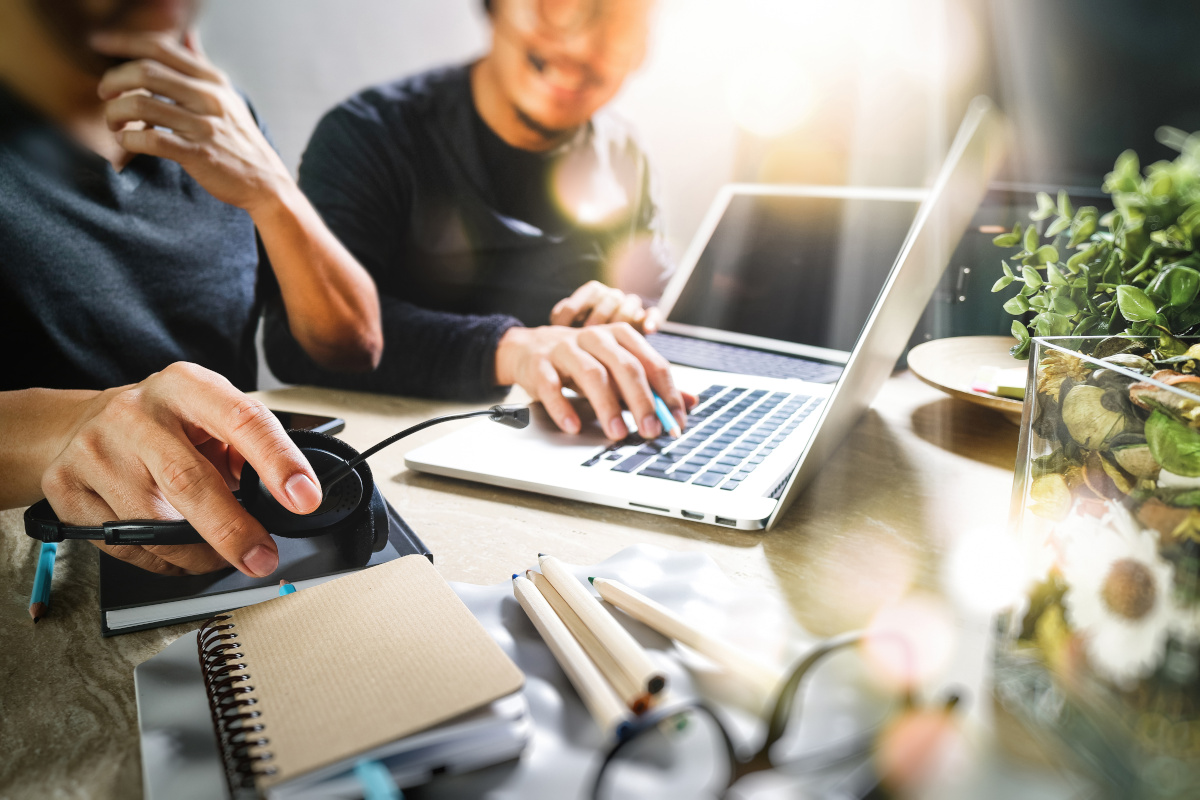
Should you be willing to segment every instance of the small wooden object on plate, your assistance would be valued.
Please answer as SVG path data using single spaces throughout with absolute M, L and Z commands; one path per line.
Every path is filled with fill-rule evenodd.
M 917 377 L 926 383 L 955 397 L 999 411 L 1014 424 L 1020 424 L 1023 405 L 1022 401 L 974 391 L 970 388 L 980 368 L 987 366 L 1006 368 L 1021 366 L 1022 362 L 1010 357 L 1009 350 L 1015 341 L 1009 336 L 967 336 L 933 340 L 914 347 L 908 355 L 908 366 Z

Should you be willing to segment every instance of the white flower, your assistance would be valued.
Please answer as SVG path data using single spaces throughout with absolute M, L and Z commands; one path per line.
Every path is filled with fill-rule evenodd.
M 1151 674 L 1161 662 L 1170 629 L 1178 622 L 1172 600 L 1173 567 L 1159 556 L 1157 535 L 1140 527 L 1124 508 L 1112 504 L 1106 517 L 1089 525 L 1076 525 L 1064 539 L 1063 577 L 1068 587 L 1064 597 L 1066 617 L 1070 627 L 1085 638 L 1089 661 L 1097 673 L 1123 688 L 1129 688 L 1137 681 Z

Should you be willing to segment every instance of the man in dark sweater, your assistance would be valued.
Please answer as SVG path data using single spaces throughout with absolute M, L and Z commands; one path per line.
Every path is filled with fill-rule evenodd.
M 265 529 L 239 506 L 229 489 L 248 458 L 283 505 L 295 511 L 311 512 L 322 496 L 312 470 L 265 407 L 241 393 L 256 388 L 253 338 L 264 294 L 276 297 L 289 328 L 309 358 L 330 370 L 370 370 L 383 348 L 377 295 L 370 277 L 323 224 L 265 138 L 246 103 L 188 33 L 196 0 L 14 0 L 0 4 L 0 339 L 8 350 L 0 374 L 0 507 L 24 506 L 46 495 L 63 521 L 84 525 L 119 519 L 186 516 L 213 546 L 109 548 L 114 555 L 159 571 L 208 571 L 228 563 L 253 576 L 269 575 L 278 563 L 277 549 Z
M 587 396 L 610 438 L 627 436 L 620 406 L 629 407 L 643 436 L 659 436 L 662 428 L 652 409 L 653 388 L 683 423 L 684 399 L 671 382 L 667 364 L 637 332 L 654 330 L 657 312 L 642 302 L 658 299 L 669 271 L 646 158 L 621 122 L 600 111 L 644 57 L 651 0 L 497 0 L 488 6 L 493 26 L 492 49 L 475 64 L 431 72 L 362 92 L 331 111 L 319 124 L 302 159 L 299 183 L 332 230 L 374 277 L 381 296 L 385 348 L 380 367 L 372 373 L 339 376 L 321 368 L 293 341 L 280 305 L 267 304 L 265 335 L 268 362 L 281 380 L 366 390 L 465 399 L 490 398 L 516 382 L 542 403 L 563 430 L 577 433 L 580 421 L 561 391 L 565 385 Z

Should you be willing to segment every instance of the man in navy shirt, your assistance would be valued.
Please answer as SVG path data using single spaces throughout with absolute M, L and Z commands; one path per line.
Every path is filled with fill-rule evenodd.
M 256 388 L 253 338 L 263 297 L 276 297 L 289 329 L 310 359 L 331 371 L 369 370 L 377 364 L 382 347 L 378 299 L 372 280 L 323 224 L 272 149 L 250 109 L 189 33 L 195 0 L 13 0 L 0 5 L 0 338 L 7 350 L 0 378 L 0 507 L 25 505 L 46 495 L 62 520 L 80 525 L 135 518 L 187 517 L 213 546 L 110 548 L 112 554 L 157 571 L 207 571 L 228 563 L 253 576 L 269 575 L 278 563 L 277 549 L 261 525 L 242 510 L 230 492 L 246 459 L 254 464 L 277 499 L 293 511 L 311 512 L 322 496 L 312 470 L 264 406 L 241 393 Z
M 540 402 L 563 430 L 577 433 L 581 423 L 562 391 L 565 385 L 588 397 L 608 436 L 619 440 L 629 434 L 621 415 L 622 404 L 632 412 L 642 436 L 662 433 L 652 405 L 652 388 L 684 422 L 684 398 L 673 385 L 667 365 L 638 332 L 655 330 L 658 310 L 646 307 L 659 296 L 670 271 L 646 158 L 623 123 L 602 109 L 644 57 L 652 0 L 498 0 L 487 4 L 493 27 L 492 49 L 474 64 L 434 71 L 364 91 L 329 112 L 317 127 L 301 163 L 300 184 L 330 227 L 374 278 L 380 292 L 386 348 L 378 370 L 342 376 L 321 368 L 295 342 L 280 304 L 267 303 L 265 341 L 269 364 L 280 379 L 354 389 L 482 400 L 518 383 Z

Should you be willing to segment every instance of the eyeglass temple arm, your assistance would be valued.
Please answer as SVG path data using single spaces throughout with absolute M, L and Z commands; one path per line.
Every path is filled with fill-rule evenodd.
M 798 703 L 799 687 L 812 669 L 825 658 L 833 653 L 857 643 L 865 638 L 865 633 L 856 631 L 829 638 L 818 644 L 792 671 L 778 693 L 769 722 L 768 733 L 763 745 L 752 757 L 744 761 L 735 761 L 734 768 L 739 778 L 743 775 L 772 768 L 769 759 L 770 749 L 784 734 L 794 706 Z

